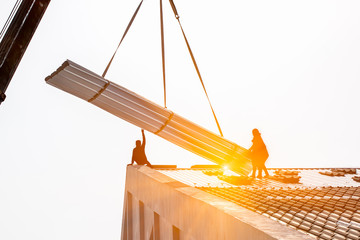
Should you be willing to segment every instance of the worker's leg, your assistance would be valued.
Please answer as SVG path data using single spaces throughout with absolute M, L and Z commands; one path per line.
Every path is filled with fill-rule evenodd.
M 270 176 L 269 175 L 268 171 L 265 165 L 265 161 L 263 164 L 263 169 L 266 177 Z
M 252 161 L 252 167 L 253 165 L 252 175 L 251 175 L 254 179 L 256 175 L 256 170 L 257 168 L 255 163 L 253 159 Z
M 264 170 L 265 175 L 266 177 L 270 175 L 269 174 L 265 165 L 266 159 L 264 160 L 259 161 L 259 164 L 262 170 Z
M 262 172 L 263 168 L 261 164 L 259 164 L 258 169 L 258 174 L 257 178 L 261 179 L 262 177 Z

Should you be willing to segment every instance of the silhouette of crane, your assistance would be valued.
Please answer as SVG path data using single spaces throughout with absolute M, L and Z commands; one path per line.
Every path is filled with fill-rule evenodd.
M 6 98 L 5 92 L 20 62 L 43 15 L 46 10 L 50 0 L 17 0 L 17 1 L 4 26 L 0 34 L 0 105 Z

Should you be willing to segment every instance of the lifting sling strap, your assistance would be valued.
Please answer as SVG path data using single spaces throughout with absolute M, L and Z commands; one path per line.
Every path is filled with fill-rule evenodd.
M 199 69 L 192 51 L 188 41 L 179 19 L 180 17 L 178 13 L 174 3 L 173 0 L 169 0 L 171 6 L 175 16 L 178 22 L 180 27 L 185 41 L 190 55 L 197 73 L 208 101 L 215 120 L 220 134 L 223 138 L 223 134 L 220 125 L 218 121 L 214 110 L 210 101 L 210 99 L 208 95 Z M 164 38 L 163 17 L 162 4 L 162 0 L 160 0 L 160 13 L 161 31 L 161 35 L 162 57 L 163 76 L 164 94 L 164 106 L 166 109 L 166 93 L 165 70 L 165 63 Z M 140 3 L 133 15 L 120 41 L 104 72 L 103 71 L 102 77 L 105 78 L 107 72 L 120 46 L 123 40 L 131 26 L 143 2 L 143 0 Z
M 115 56 L 123 40 L 131 26 L 141 6 L 143 2 L 143 0 L 141 0 L 141 1 L 133 15 L 123 35 L 116 49 L 107 66 L 105 70 L 102 75 L 103 78 L 105 78 L 105 76 Z
M 197 72 L 199 78 L 209 103 L 211 109 L 215 120 L 219 131 L 221 136 L 223 136 L 223 134 L 220 125 L 218 121 L 215 113 L 211 103 L 208 95 L 204 84 L 198 67 L 194 56 L 191 49 L 188 41 L 181 24 L 179 19 L 180 17 L 178 13 L 174 3 L 173 0 L 169 0 L 170 3 L 176 19 L 177 19 L 187 46 L 189 52 L 195 68 Z
M 164 35 L 163 17 L 163 15 L 162 0 L 160 0 L 160 22 L 161 34 L 161 38 L 162 56 L 162 64 L 163 76 L 164 94 L 164 107 L 167 108 L 166 103 L 166 86 L 165 69 L 165 52 Z

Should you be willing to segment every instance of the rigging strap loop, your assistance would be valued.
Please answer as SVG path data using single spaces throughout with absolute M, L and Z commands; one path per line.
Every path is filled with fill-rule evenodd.
M 102 75 L 102 77 L 106 78 L 105 77 L 105 76 L 115 56 L 123 40 L 131 26 L 141 6 L 143 2 L 143 0 L 141 0 L 141 1 L 133 15 L 123 35 L 116 49 L 107 66 Z
M 170 113 L 169 117 L 166 121 L 160 128 L 158 128 L 160 129 L 153 133 L 157 135 L 159 133 L 166 127 L 171 120 L 174 115 L 174 114 L 171 110 Z
M 88 102 L 92 102 L 93 101 L 104 92 L 106 88 L 110 85 L 110 81 L 107 81 L 103 87 L 99 90 L 99 92 L 95 94 L 92 98 L 88 100 Z

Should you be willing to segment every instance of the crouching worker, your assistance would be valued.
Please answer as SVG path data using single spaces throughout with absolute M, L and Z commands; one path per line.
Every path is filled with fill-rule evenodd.
M 136 141 L 136 146 L 133 150 L 131 165 L 135 162 L 139 165 L 146 165 L 150 167 L 152 167 L 152 166 L 148 161 L 145 152 L 145 147 L 146 141 L 144 131 L 143 129 L 141 130 L 142 134 L 142 138 L 143 138 L 142 142 L 139 140 Z

